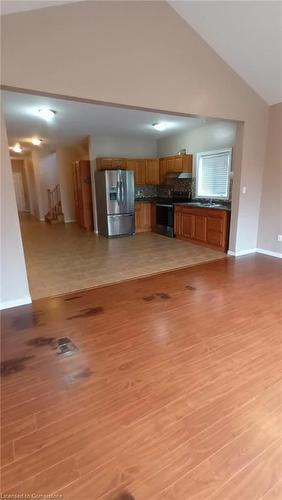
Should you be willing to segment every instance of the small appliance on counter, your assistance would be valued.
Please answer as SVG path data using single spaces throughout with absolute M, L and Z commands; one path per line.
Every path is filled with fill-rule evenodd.
M 97 209 L 98 229 L 100 234 L 109 238 L 118 236 L 131 235 L 135 234 L 135 204 L 134 175 L 133 171 L 121 170 L 105 170 L 95 172 L 95 184 Z

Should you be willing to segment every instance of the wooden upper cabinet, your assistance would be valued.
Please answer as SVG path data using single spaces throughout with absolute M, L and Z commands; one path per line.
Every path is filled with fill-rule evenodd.
M 185 172 L 192 173 L 193 167 L 193 155 L 186 155 L 181 157 L 182 161 L 182 171 Z
M 155 185 L 159 184 L 160 180 L 159 165 L 159 160 L 157 159 L 148 159 L 146 160 L 145 179 L 145 184 L 154 185 Z
M 181 156 L 177 154 L 176 156 L 164 157 L 159 160 L 160 168 L 160 184 L 165 183 L 167 174 L 172 173 L 178 173 L 185 172 L 192 173 L 192 159 L 193 159 L 192 155 L 185 155 Z
M 124 169 L 134 171 L 135 185 L 146 185 L 144 184 L 153 185 L 164 184 L 166 181 L 166 177 L 168 173 L 192 172 L 192 155 L 187 155 L 181 156 L 177 155 L 175 156 L 165 157 L 160 159 L 156 158 L 146 159 L 138 159 L 134 158 L 130 159 L 120 158 L 97 158 L 96 161 L 97 170 L 116 169 Z
M 166 161 L 166 173 L 169 173 L 174 171 L 174 159 L 172 158 L 167 158 Z
M 131 170 L 135 171 L 137 164 L 135 159 L 127 159 L 126 162 L 126 170 Z
M 164 184 L 165 182 L 167 170 L 167 162 L 166 158 L 161 158 L 159 161 L 159 174 L 160 184 Z
M 137 174 L 136 172 L 137 179 L 136 184 L 140 185 L 144 185 L 146 182 L 146 160 L 144 159 L 137 159 Z
M 176 157 L 174 157 L 168 160 L 167 161 L 168 168 L 168 172 L 182 172 L 183 170 L 183 166 L 182 157 L 178 156 Z
M 126 162 L 126 169 L 128 170 L 132 170 L 134 173 L 134 180 L 136 185 L 144 185 L 145 183 L 146 169 L 146 160 L 142 159 L 127 159 Z
M 127 160 L 123 158 L 96 158 L 96 164 L 97 170 L 103 170 L 122 169 L 126 169 L 126 162 Z
M 126 169 L 126 159 L 122 158 L 117 158 L 112 160 L 112 169 Z

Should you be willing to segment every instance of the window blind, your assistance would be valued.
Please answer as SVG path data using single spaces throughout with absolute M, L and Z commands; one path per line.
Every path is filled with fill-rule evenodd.
M 231 150 L 226 150 L 222 151 L 205 153 L 199 153 L 197 156 L 196 189 L 196 196 L 210 198 L 228 198 L 229 184 L 229 178 L 231 162 Z

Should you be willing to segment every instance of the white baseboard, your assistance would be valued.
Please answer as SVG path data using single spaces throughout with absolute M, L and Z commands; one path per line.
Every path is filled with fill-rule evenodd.
M 0 310 L 16 307 L 28 304 L 30 304 L 32 301 L 30 296 L 27 296 L 20 299 L 15 300 L 5 301 L 0 303 Z
M 258 248 L 255 250 L 259 253 L 267 255 L 278 258 L 282 258 L 282 253 L 271 251 L 259 248 Z
M 74 223 L 77 221 L 74 219 L 70 219 L 68 220 L 64 220 L 64 223 Z
M 253 249 L 249 249 L 241 251 L 236 252 L 228 250 L 228 255 L 237 257 L 254 253 L 259 253 L 267 255 L 278 258 L 282 258 L 282 253 L 270 251 L 263 249 L 259 248 L 255 248 Z
M 256 250 L 256 248 L 252 249 L 250 249 L 239 251 L 234 251 L 236 252 L 228 250 L 228 255 L 233 256 L 241 256 L 250 254 L 255 253 L 256 253 L 257 248 Z

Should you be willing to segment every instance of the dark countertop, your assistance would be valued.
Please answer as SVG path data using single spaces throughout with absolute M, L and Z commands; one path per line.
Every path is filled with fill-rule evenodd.
M 176 202 L 178 203 L 174 203 L 174 205 L 183 206 L 194 208 L 205 208 L 207 209 L 231 211 L 231 208 L 232 207 L 217 203 L 211 204 L 203 204 L 196 202 Z
M 192 201 L 183 201 L 183 199 L 178 200 L 171 198 L 173 199 L 165 198 L 167 199 L 161 198 L 151 198 L 147 197 L 149 198 L 136 198 L 135 201 L 137 203 L 158 203 L 169 204 L 198 208 L 204 208 L 231 211 L 231 209 L 230 205 L 226 205 L 214 202 L 214 204 L 210 205 L 207 203 L 203 203 Z
M 138 203 L 147 203 L 145 202 L 151 203 L 155 203 L 172 204 L 184 202 L 187 203 L 190 201 L 185 197 L 168 198 L 162 197 L 164 198 L 159 197 L 149 198 L 151 197 L 147 197 L 145 198 L 135 198 L 135 202 Z

